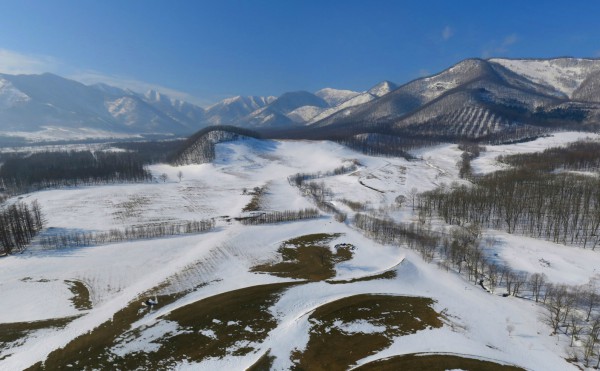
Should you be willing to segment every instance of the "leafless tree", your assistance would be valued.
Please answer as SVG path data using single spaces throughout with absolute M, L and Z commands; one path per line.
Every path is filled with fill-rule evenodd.
M 535 273 L 530 276 L 529 282 L 529 286 L 532 293 L 532 295 L 536 302 L 539 302 L 540 294 L 541 294 L 541 290 L 546 281 L 546 275 L 542 273 Z

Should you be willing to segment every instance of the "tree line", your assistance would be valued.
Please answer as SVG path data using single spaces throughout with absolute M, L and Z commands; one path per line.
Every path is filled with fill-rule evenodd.
M 473 174 L 472 173 L 471 161 L 475 159 L 480 156 L 481 152 L 483 152 L 487 149 L 485 147 L 473 142 L 463 142 L 458 145 L 458 149 L 462 150 L 461 159 L 458 164 L 459 170 L 459 178 L 471 178 Z
M 0 210 L 0 255 L 6 255 L 23 251 L 24 249 L 38 233 L 43 228 L 44 220 L 39 204 L 35 200 L 30 206 L 25 203 L 17 203 L 6 207 Z
M 136 154 L 127 152 L 110 152 L 73 151 L 69 152 L 44 152 L 32 154 L 26 157 L 8 158 L 0 168 L 0 186 L 6 193 L 13 194 L 26 193 L 45 188 L 86 184 L 100 184 L 118 182 L 135 182 L 152 180 L 152 176 L 144 167 L 144 163 Z
M 309 174 L 298 173 L 287 178 L 291 186 L 297 186 L 304 196 L 306 196 L 310 198 L 320 210 L 329 213 L 334 214 L 335 219 L 339 222 L 345 222 L 347 218 L 347 214 L 338 209 L 330 200 L 333 198 L 333 190 L 325 186 L 325 182 L 305 181 L 305 179 L 310 179 L 314 176 L 319 176 L 323 173 Z M 344 169 L 342 167 L 337 169 Z
M 63 233 L 42 237 L 39 242 L 44 249 L 58 249 L 70 247 L 80 247 L 130 241 L 145 239 L 153 239 L 168 236 L 173 236 L 187 234 L 195 234 L 215 229 L 215 219 L 206 220 L 181 222 L 167 222 L 149 225 L 133 226 L 122 229 L 113 229 L 103 232 L 79 232 Z
M 291 210 L 281 211 L 264 212 L 254 216 L 240 218 L 236 218 L 241 224 L 248 225 L 256 225 L 277 223 L 317 218 L 321 216 L 317 209 L 309 208 L 295 211 Z

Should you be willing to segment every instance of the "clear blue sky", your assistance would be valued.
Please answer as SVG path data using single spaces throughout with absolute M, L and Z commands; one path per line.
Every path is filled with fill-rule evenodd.
M 278 95 L 286 91 L 299 90 L 314 91 L 324 87 L 364 90 L 385 79 L 401 84 L 423 75 L 437 72 L 465 58 L 498 56 L 511 57 L 600 56 L 600 1 L 494 1 L 490 0 L 432 1 L 360 1 L 346 0 L 330 1 L 260 0 L 244 1 L 72 0 L 10 1 L 0 0 L 0 73 L 35 73 L 47 71 L 89 82 L 100 80 L 140 90 L 150 86 L 158 86 L 176 95 L 205 104 L 233 95 Z

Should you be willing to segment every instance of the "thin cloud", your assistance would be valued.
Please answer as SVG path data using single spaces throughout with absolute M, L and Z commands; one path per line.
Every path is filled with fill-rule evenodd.
M 6 49 L 0 48 L 0 72 L 8 74 L 38 74 L 46 72 L 55 72 L 59 70 L 61 66 L 61 62 L 57 59 L 49 56 L 25 54 Z
M 442 33 L 441 35 L 443 40 L 445 41 L 449 39 L 454 35 L 454 31 L 450 26 L 446 26 L 442 31 Z
M 78 70 L 71 68 L 56 58 L 51 56 L 28 54 L 2 48 L 0 48 L 0 73 L 15 75 L 20 74 L 40 74 L 48 72 L 54 73 L 87 84 L 103 83 L 117 87 L 143 93 L 149 90 L 156 90 L 173 98 L 190 102 L 198 105 L 207 106 L 215 101 L 212 99 L 201 99 L 184 92 L 157 84 L 141 81 L 131 78 L 106 74 L 97 71 L 87 70 Z
M 518 37 L 517 34 L 514 33 L 506 37 L 505 38 L 502 43 L 502 45 L 503 47 L 507 47 L 514 44 L 518 41 Z
M 501 54 L 505 54 L 510 52 L 510 46 L 513 45 L 519 41 L 519 36 L 515 33 L 514 33 L 507 36 L 499 43 L 495 41 L 490 42 L 482 51 L 482 57 L 487 58 L 500 55 Z
M 101 83 L 120 88 L 142 93 L 151 90 L 156 90 L 169 96 L 169 97 L 189 102 L 200 105 L 206 105 L 210 103 L 209 101 L 195 97 L 185 92 L 170 88 L 157 84 L 142 81 L 126 77 L 106 74 L 97 71 L 89 70 L 82 70 L 71 74 L 66 77 L 88 85 Z

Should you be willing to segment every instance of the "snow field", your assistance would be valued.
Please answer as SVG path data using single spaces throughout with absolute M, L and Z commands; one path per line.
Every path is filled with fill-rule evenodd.
M 278 325 L 262 344 L 253 344 L 256 351 L 245 356 L 206 360 L 200 364 L 182 362 L 180 369 L 243 369 L 251 365 L 268 350 L 276 357 L 274 369 L 288 369 L 290 351 L 307 347 L 310 325 L 307 318 L 317 306 L 351 295 L 374 293 L 431 297 L 437 301 L 434 309 L 447 315 L 447 325 L 440 329 L 428 330 L 396 339 L 390 348 L 359 362 L 414 352 L 451 352 L 495 359 L 535 370 L 566 370 L 574 367 L 564 361 L 564 344 L 549 336 L 550 328 L 539 322 L 543 308 L 527 301 L 491 295 L 454 274 L 425 263 L 411 251 L 396 247 L 379 245 L 330 218 L 274 225 L 250 226 L 221 222 L 216 230 L 203 234 L 53 251 L 28 250 L 25 254 L 0 259 L 0 291 L 20 308 L 17 312 L 10 306 L 0 306 L 0 323 L 30 321 L 84 314 L 62 329 L 35 332 L 23 343 L 0 351 L 0 368 L 10 370 L 25 368 L 43 359 L 52 351 L 108 320 L 120 309 L 132 301 L 144 300 L 138 296 L 161 285 L 163 293 L 190 292 L 173 303 L 157 308 L 132 325 L 132 329 L 145 327 L 141 337 L 121 342 L 114 352 L 121 354 L 138 350 L 153 351 L 152 340 L 163 334 L 179 330 L 159 318 L 176 309 L 210 296 L 241 288 L 290 280 L 249 272 L 254 265 L 278 259 L 277 249 L 284 240 L 312 233 L 344 233 L 329 246 L 344 242 L 356 245 L 353 258 L 336 266 L 336 279 L 352 279 L 377 274 L 393 267 L 398 273 L 395 279 L 357 282 L 350 284 L 307 283 L 287 290 L 270 310 L 278 320 Z M 330 142 L 276 141 L 250 140 L 217 144 L 217 159 L 214 164 L 175 167 L 155 164 L 149 168 L 155 176 L 165 173 L 170 177 L 167 182 L 86 187 L 38 192 L 26 196 L 23 201 L 38 200 L 52 230 L 104 230 L 137 224 L 238 215 L 252 196 L 242 194 L 242 189 L 270 184 L 265 200 L 267 210 L 287 210 L 312 206 L 298 190 L 287 183 L 287 177 L 298 172 L 325 172 L 340 166 L 347 160 L 356 159 L 362 164 L 355 173 L 319 179 L 332 189 L 334 203 L 343 198 L 368 203 L 374 208 L 389 206 L 399 194 L 408 196 L 412 188 L 424 191 L 459 180 L 456 164 L 462 152 L 454 145 L 442 145 L 416 151 L 418 161 L 366 156 Z M 553 282 L 584 283 L 595 276 L 598 259 L 595 252 L 490 231 L 500 241 L 488 251 L 515 269 L 537 272 L 540 257 L 550 262 L 550 266 L 542 269 Z M 490 171 L 497 166 L 494 159 L 498 154 L 535 151 L 572 141 L 590 134 L 562 133 L 552 137 L 509 146 L 489 146 L 474 163 L 477 172 Z M 93 309 L 83 312 L 76 310 L 70 302 L 71 294 L 63 280 L 83 281 L 90 291 Z M 412 217 L 408 203 L 394 216 L 401 218 Z M 376 330 L 367 323 L 356 323 L 356 329 L 363 331 Z M 184 174 L 181 182 L 176 178 L 179 170 Z

